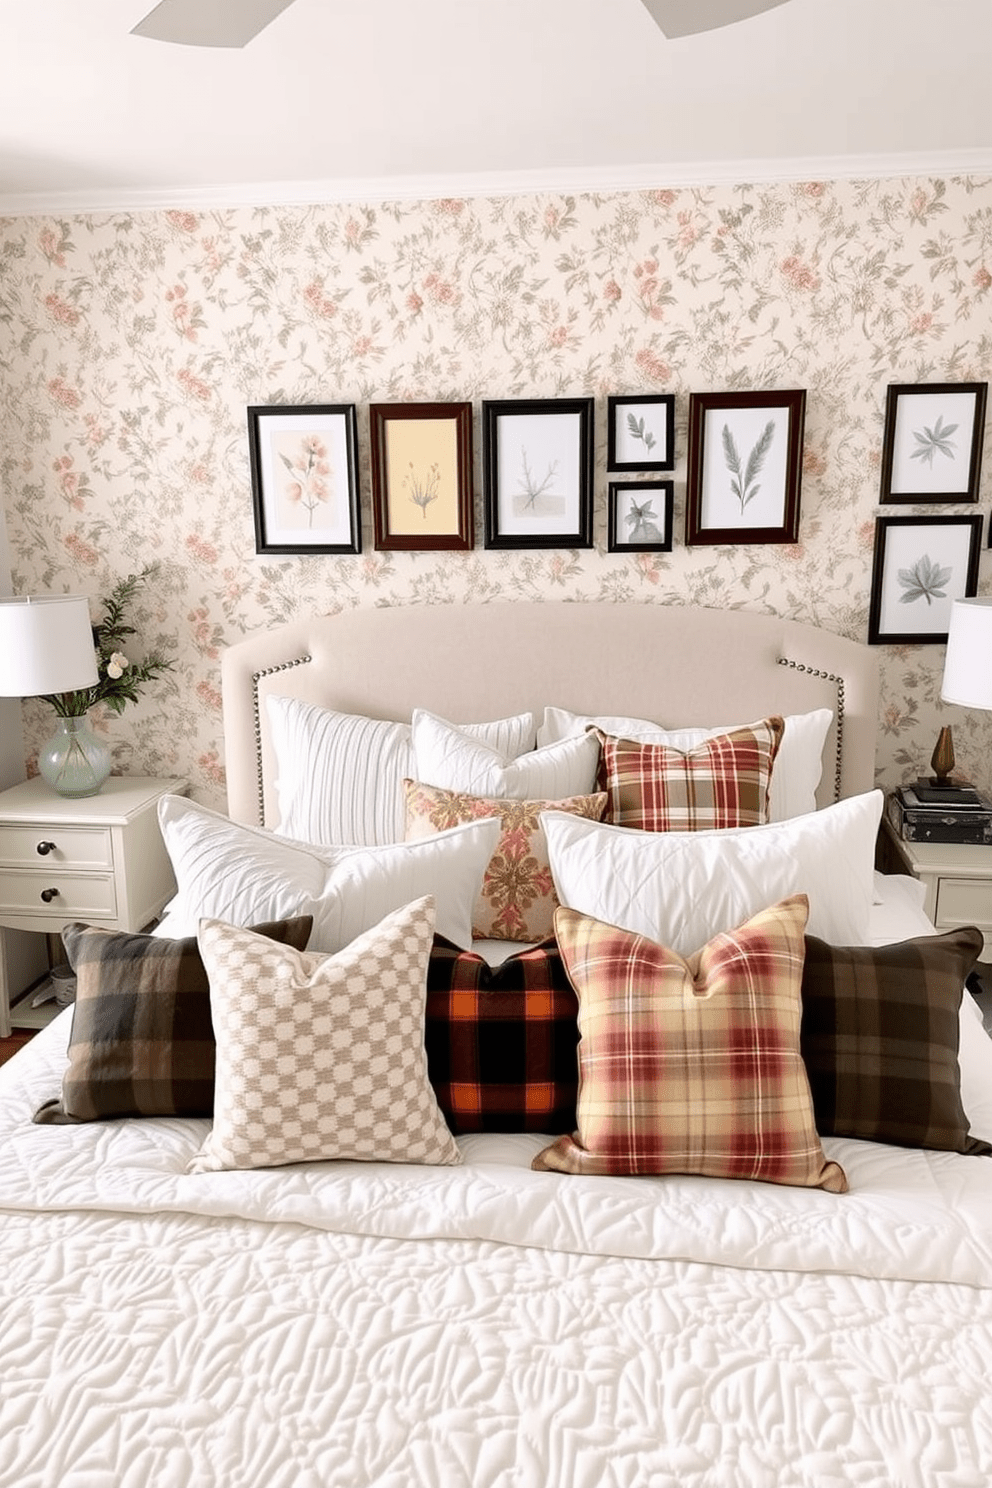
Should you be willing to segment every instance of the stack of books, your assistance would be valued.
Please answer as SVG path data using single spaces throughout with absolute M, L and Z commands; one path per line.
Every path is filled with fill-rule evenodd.
M 954 844 L 992 845 L 992 801 L 970 786 L 933 786 L 925 780 L 919 780 L 914 785 L 898 787 L 888 799 L 889 819 L 900 837 L 905 841 Z

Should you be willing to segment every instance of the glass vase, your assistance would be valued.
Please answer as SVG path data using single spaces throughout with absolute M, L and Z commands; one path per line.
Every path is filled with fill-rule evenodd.
M 39 751 L 38 762 L 39 772 L 52 789 L 64 797 L 81 798 L 97 794 L 110 773 L 111 763 L 110 749 L 90 730 L 87 719 L 83 716 L 55 718 L 55 734 Z

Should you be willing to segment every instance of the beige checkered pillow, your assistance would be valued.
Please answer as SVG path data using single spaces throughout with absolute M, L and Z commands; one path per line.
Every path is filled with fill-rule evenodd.
M 213 1129 L 187 1170 L 192 1173 L 224 1169 L 243 1169 L 330 1159 L 456 1164 L 462 1160 L 429 1084 L 424 1039 L 426 977 L 434 930 L 434 900 L 428 895 L 396 911 L 333 955 L 299 952 L 218 920 L 203 920 L 197 940 L 208 975 L 217 1049 Z
M 825 1158 L 815 1126 L 810 1089 L 800 1050 L 801 986 L 808 901 L 800 894 L 759 913 L 736 930 L 718 934 L 688 960 L 649 939 L 559 907 L 554 925 L 563 960 L 579 1001 L 579 1086 L 576 1135 L 560 1137 L 533 1160 L 533 1168 L 592 1174 L 698 1174 L 846 1191 L 844 1170 Z

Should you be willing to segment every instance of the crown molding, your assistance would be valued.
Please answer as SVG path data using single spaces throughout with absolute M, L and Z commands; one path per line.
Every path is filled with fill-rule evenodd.
M 914 177 L 992 176 L 992 148 L 953 151 L 911 152 L 901 154 L 731 160 L 719 162 L 686 162 L 413 176 L 178 186 L 149 189 L 119 187 L 73 191 L 0 194 L 0 218 L 178 210 L 207 210 L 381 201 L 477 198 L 568 192 L 596 194 L 724 185 L 750 185 L 787 181 L 876 179 Z

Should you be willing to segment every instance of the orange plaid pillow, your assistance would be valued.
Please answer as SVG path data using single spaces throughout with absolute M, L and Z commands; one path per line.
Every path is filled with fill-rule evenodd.
M 648 939 L 560 907 L 555 914 L 555 932 L 566 970 L 579 1001 L 579 1086 L 576 1134 L 560 1137 L 533 1160 L 533 1168 L 585 1174 L 696 1174 L 847 1191 L 846 1177 L 839 1165 L 826 1159 L 815 1127 L 810 1088 L 800 1051 L 801 989 L 808 904 L 799 894 L 757 914 L 738 929 L 718 934 L 688 960 Z
M 676 831 L 737 828 L 766 823 L 769 819 L 769 793 L 773 765 L 786 727 L 782 716 L 775 716 L 705 739 L 690 750 L 618 737 L 594 729 L 602 747 L 596 788 L 607 792 L 608 802 L 603 820 L 617 825 L 651 831 Z

